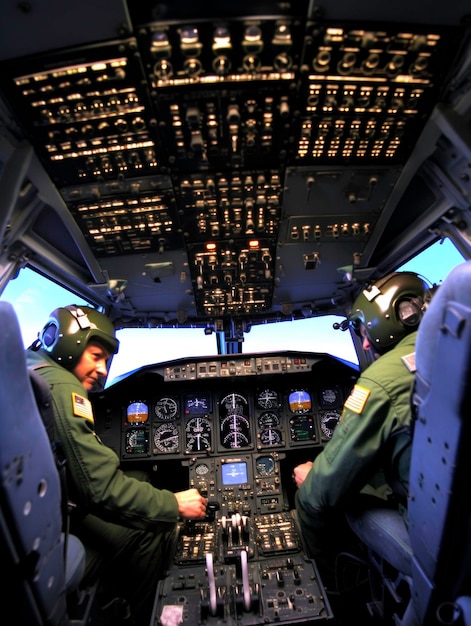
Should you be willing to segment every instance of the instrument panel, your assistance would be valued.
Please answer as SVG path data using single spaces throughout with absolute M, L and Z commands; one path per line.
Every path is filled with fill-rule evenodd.
M 324 353 L 285 352 L 238 356 L 184 359 L 143 367 L 92 398 L 96 430 L 103 442 L 117 452 L 124 469 L 137 465 L 163 471 L 165 485 L 168 489 L 181 471 L 179 488 L 195 487 L 212 503 L 217 503 L 217 519 L 223 533 L 225 519 L 230 527 L 234 515 L 253 524 L 255 519 L 287 512 L 294 488 L 291 478 L 293 465 L 316 456 L 330 439 L 341 416 L 344 402 L 360 373 L 352 364 Z M 193 563 L 198 546 L 188 539 L 182 542 L 191 555 L 181 556 L 181 563 L 187 558 Z M 233 549 L 234 530 L 223 542 L 225 554 Z M 288 550 L 290 532 L 286 531 L 278 544 Z M 211 541 L 211 533 L 201 531 L 207 541 Z M 200 536 L 200 531 L 191 534 L 192 538 Z M 240 539 L 244 533 L 236 532 Z
M 161 393 L 136 400 L 132 398 L 124 408 L 121 427 L 122 437 L 120 451 L 122 459 L 166 455 L 220 454 L 227 451 L 244 450 L 284 449 L 304 445 L 319 445 L 330 439 L 340 416 L 347 388 L 339 384 L 325 382 L 314 384 L 306 379 L 305 384 L 296 384 L 292 381 L 281 381 L 269 386 L 256 384 L 248 388 L 236 380 L 220 392 L 207 389 L 199 393 L 194 391 L 168 395 Z
M 294 486 L 291 475 L 293 465 L 315 456 L 330 439 L 340 418 L 344 402 L 360 373 L 353 365 L 324 353 L 285 352 L 281 354 L 269 354 L 186 359 L 141 368 L 92 398 L 97 434 L 120 455 L 122 466 L 145 463 L 155 471 L 162 468 L 163 486 L 171 489 L 174 476 L 181 470 L 185 475 L 183 488 L 196 488 L 208 501 L 205 520 L 184 520 L 179 527 L 173 560 L 167 576 L 158 584 L 154 624 L 167 624 L 167 613 L 177 611 L 181 623 L 221 623 L 229 616 L 244 625 L 332 619 L 332 614 L 315 563 L 304 555 L 303 541 L 292 506 Z
M 340 417 L 344 401 L 358 374 L 352 365 L 325 354 L 285 353 L 234 357 L 214 357 L 210 360 L 195 359 L 183 360 L 146 367 L 106 390 L 95 399 L 95 416 L 98 430 L 103 417 L 104 434 L 123 462 L 131 460 L 184 459 L 195 456 L 217 456 L 243 452 L 258 454 L 271 451 L 282 452 L 302 447 L 323 446 L 331 437 Z M 112 430 L 106 426 L 112 413 Z M 108 418 L 103 413 L 105 405 Z

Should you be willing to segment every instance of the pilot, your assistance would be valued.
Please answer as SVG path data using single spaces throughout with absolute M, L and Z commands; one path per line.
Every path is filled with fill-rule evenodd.
M 47 381 L 51 389 L 55 422 L 55 436 L 60 440 L 66 459 L 68 497 L 75 509 L 70 516 L 70 530 L 81 539 L 86 549 L 85 583 L 94 582 L 98 576 L 105 589 L 102 602 L 111 602 L 115 598 L 126 599 L 126 610 L 131 609 L 132 623 L 145 626 L 150 622 L 158 579 L 163 576 L 175 545 L 176 524 L 179 518 L 195 519 L 205 517 L 207 502 L 195 488 L 176 493 L 163 489 L 157 489 L 148 481 L 127 474 L 120 470 L 118 455 L 103 443 L 95 432 L 93 410 L 87 392 L 102 387 L 107 375 L 107 361 L 120 347 L 111 321 L 103 314 L 89 307 L 72 305 L 54 310 L 33 344 L 27 350 L 27 363 Z
M 411 272 L 397 272 L 388 275 L 364 288 L 355 301 L 349 316 L 340 326 L 344 331 L 350 326 L 362 337 L 364 350 L 372 350 L 375 360 L 363 372 L 345 402 L 341 418 L 331 439 L 315 460 L 303 463 L 294 468 L 293 477 L 298 489 L 295 495 L 296 510 L 308 554 L 315 559 L 327 591 L 334 595 L 354 583 L 351 570 L 348 582 L 340 578 L 340 572 L 345 579 L 347 568 L 340 555 L 353 553 L 360 556 L 359 547 L 345 520 L 344 512 L 360 498 L 373 497 L 388 506 L 398 506 L 402 512 L 406 512 L 410 458 L 411 393 L 415 369 L 415 345 L 418 328 L 434 288 L 418 275 Z

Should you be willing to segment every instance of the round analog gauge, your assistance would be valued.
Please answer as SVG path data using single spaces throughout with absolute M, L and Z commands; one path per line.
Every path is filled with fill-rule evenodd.
M 177 416 L 178 410 L 178 406 L 177 402 L 174 398 L 168 397 L 163 397 L 157 401 L 154 408 L 157 419 L 164 421 L 167 420 L 173 420 Z
M 210 468 L 209 467 L 206 463 L 201 463 L 197 465 L 195 469 L 195 473 L 199 476 L 203 476 L 209 473 Z
M 258 393 L 257 398 L 257 404 L 259 408 L 264 409 L 273 409 L 278 407 L 279 403 L 278 397 L 278 393 L 274 390 L 266 389 Z
M 224 447 L 233 449 L 250 445 L 251 441 L 250 428 L 250 421 L 248 415 L 248 401 L 244 396 L 238 393 L 232 393 L 223 397 L 220 402 L 220 437 L 221 443 Z
M 248 434 L 241 430 L 231 430 L 227 432 L 221 434 L 221 442 L 225 448 L 238 448 L 243 447 L 249 445 L 250 441 Z
M 275 462 L 272 456 L 261 456 L 256 461 L 256 469 L 259 476 L 269 476 L 274 472 L 275 468 Z
M 270 427 L 274 427 L 280 425 L 280 417 L 276 412 L 268 411 L 261 414 L 258 418 L 258 424 L 260 428 Z
M 154 448 L 158 451 L 168 453 L 177 451 L 179 446 L 179 438 L 177 425 L 172 424 L 162 424 L 156 428 L 154 432 Z
M 195 452 L 207 450 L 211 448 L 211 426 L 209 420 L 203 417 L 194 417 L 187 422 L 185 431 L 186 435 L 186 447 L 187 451 Z
M 282 442 L 282 436 L 280 431 L 277 429 L 271 428 L 267 428 L 260 433 L 260 440 L 261 444 L 265 446 L 269 446 L 280 445 Z
M 230 393 L 222 398 L 220 402 L 221 409 L 226 411 L 227 413 L 236 412 L 242 412 L 247 410 L 248 404 L 247 398 L 241 394 L 237 393 Z
M 237 448 L 249 445 L 251 440 L 250 437 L 250 426 L 249 421 L 245 416 L 234 413 L 226 416 L 221 423 L 221 443 L 227 448 Z
M 250 427 L 249 421 L 246 416 L 235 413 L 233 413 L 228 415 L 221 420 L 221 430 L 242 431 L 249 431 Z
M 321 405 L 327 408 L 336 406 L 340 403 L 341 399 L 340 394 L 340 390 L 336 387 L 327 387 L 322 389 L 320 397 L 321 401 Z
M 322 414 L 320 424 L 322 432 L 325 437 L 329 439 L 333 436 L 333 433 L 339 421 L 341 416 L 339 412 L 333 411 L 329 411 Z
M 132 428 L 126 431 L 126 441 L 125 445 L 126 453 L 131 454 L 147 453 L 149 448 L 149 444 L 147 430 L 143 428 Z

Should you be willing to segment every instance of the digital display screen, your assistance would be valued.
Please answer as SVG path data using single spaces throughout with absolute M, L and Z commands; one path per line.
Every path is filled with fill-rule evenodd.
M 210 399 L 208 395 L 204 394 L 198 394 L 188 394 L 185 398 L 185 414 L 204 414 L 210 412 Z
M 236 462 L 232 463 L 226 463 L 222 465 L 222 482 L 224 486 L 230 485 L 243 484 L 248 482 L 247 465 L 245 462 Z
M 297 442 L 313 440 L 317 437 L 316 436 L 313 420 L 311 416 L 305 416 L 301 417 L 295 417 L 290 420 L 290 434 L 292 441 L 297 441 Z
M 148 421 L 149 411 L 147 404 L 137 401 L 129 404 L 127 408 L 127 421 L 130 423 L 142 423 Z
M 148 433 L 147 429 L 143 428 L 129 428 L 126 433 L 125 450 L 127 454 L 143 454 L 148 452 L 149 448 L 149 442 Z
M 307 391 L 303 390 L 295 390 L 290 393 L 288 398 L 289 406 L 291 412 L 296 413 L 304 413 L 311 410 L 312 406 L 311 397 Z

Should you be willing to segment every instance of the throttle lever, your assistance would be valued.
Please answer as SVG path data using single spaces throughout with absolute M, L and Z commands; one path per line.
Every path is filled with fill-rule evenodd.
M 206 553 L 206 562 L 209 590 L 210 614 L 213 616 L 215 616 L 217 612 L 217 596 L 215 578 L 213 561 L 213 557 L 212 553 Z
M 206 513 L 206 521 L 210 521 L 211 522 L 215 520 L 215 512 L 219 510 L 220 506 L 219 502 L 215 501 L 209 501 L 207 502 Z
M 240 554 L 243 589 L 244 607 L 247 612 L 250 611 L 251 605 L 251 596 L 249 584 L 248 565 L 248 556 L 246 550 L 242 550 Z

